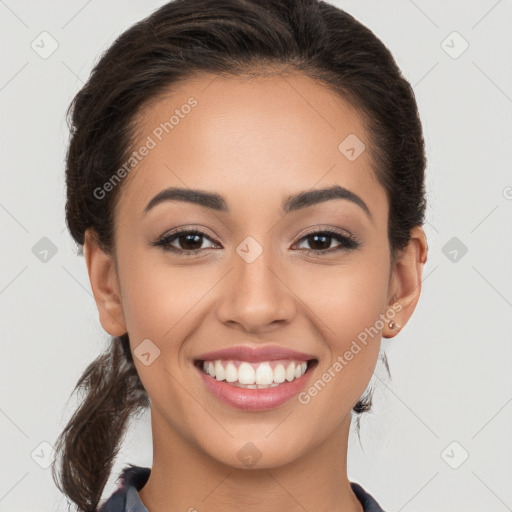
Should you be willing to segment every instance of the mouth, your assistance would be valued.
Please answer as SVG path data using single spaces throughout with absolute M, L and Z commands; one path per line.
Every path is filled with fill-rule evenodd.
M 300 393 L 311 379 L 319 360 L 312 354 L 295 350 L 276 344 L 257 345 L 245 344 L 244 345 L 232 346 L 196 355 L 193 361 L 197 374 L 210 396 L 217 399 L 220 403 L 248 411 L 263 411 L 280 406 Z
M 205 375 L 218 382 L 222 382 L 232 387 L 253 390 L 261 390 L 285 386 L 300 379 L 306 374 L 310 373 L 318 364 L 318 360 L 314 358 L 309 360 L 291 359 L 277 359 L 259 362 L 230 359 L 213 359 L 209 360 L 195 359 L 194 366 Z

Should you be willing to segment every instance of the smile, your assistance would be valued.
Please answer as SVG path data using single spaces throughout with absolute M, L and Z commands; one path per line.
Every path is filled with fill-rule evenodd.
M 269 361 L 253 362 L 238 360 L 195 360 L 194 364 L 199 371 L 202 380 L 208 389 L 221 401 L 235 407 L 247 410 L 261 410 L 279 406 L 299 393 L 309 378 L 311 371 L 318 363 L 317 359 L 306 360 L 282 359 Z

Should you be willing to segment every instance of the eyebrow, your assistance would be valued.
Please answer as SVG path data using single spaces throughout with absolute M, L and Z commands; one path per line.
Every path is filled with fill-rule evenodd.
M 343 199 L 348 200 L 359 206 L 368 216 L 371 220 L 372 217 L 368 207 L 364 201 L 356 194 L 345 188 L 337 185 L 328 188 L 308 190 L 286 197 L 282 204 L 282 212 L 286 214 L 295 211 L 315 205 L 329 200 L 338 199 Z M 230 211 L 224 198 L 220 194 L 194 189 L 188 189 L 171 187 L 163 190 L 153 197 L 146 206 L 143 212 L 145 214 L 157 205 L 165 201 L 180 201 L 192 203 L 207 208 L 222 212 L 228 212 Z

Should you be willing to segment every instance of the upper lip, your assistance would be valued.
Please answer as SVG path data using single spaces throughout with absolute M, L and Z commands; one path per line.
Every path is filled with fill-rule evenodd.
M 199 360 L 218 360 L 216 359 L 226 360 L 230 359 L 254 362 L 258 362 L 283 359 L 295 359 L 307 361 L 307 360 L 316 359 L 314 355 L 285 348 L 281 346 L 258 346 L 242 345 L 216 350 L 199 355 L 194 359 Z

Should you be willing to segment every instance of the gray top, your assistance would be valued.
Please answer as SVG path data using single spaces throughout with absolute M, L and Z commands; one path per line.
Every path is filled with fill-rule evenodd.
M 149 512 L 140 499 L 138 492 L 146 483 L 149 477 L 151 470 L 150 468 L 132 465 L 123 469 L 120 478 L 120 484 L 118 488 L 99 509 L 98 512 Z M 371 495 L 365 491 L 363 487 L 356 483 L 350 482 L 353 491 L 361 503 L 365 512 L 384 512 L 383 510 Z

